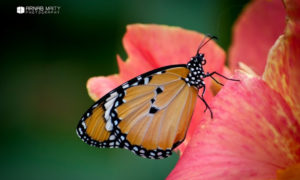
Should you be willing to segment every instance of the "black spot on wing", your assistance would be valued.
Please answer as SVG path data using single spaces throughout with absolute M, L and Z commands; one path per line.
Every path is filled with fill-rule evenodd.
M 156 90 L 156 93 L 159 94 L 163 92 L 162 88 L 160 87 L 159 86 Z
M 155 114 L 159 109 L 155 107 L 151 107 L 149 111 L 150 114 Z
M 155 101 L 155 99 L 153 97 L 151 100 L 152 105 Z

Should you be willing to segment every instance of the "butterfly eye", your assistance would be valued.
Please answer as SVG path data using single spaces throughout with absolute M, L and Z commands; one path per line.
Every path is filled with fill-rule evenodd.
M 205 65 L 206 64 L 206 60 L 203 58 L 201 62 L 202 65 Z

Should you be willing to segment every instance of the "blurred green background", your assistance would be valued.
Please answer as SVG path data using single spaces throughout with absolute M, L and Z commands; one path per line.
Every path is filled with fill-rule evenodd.
M 230 44 L 232 26 L 247 1 L 221 0 L 201 1 L 197 0 L 191 1 L 161 1 L 157 0 L 151 1 L 122 0 L 110 1 L 74 1 L 68 0 L 56 1 L 45 0 L 43 1 L 15 1 L 3 2 L 2 8 L 6 15 L 2 29 L 1 68 L 1 129 L 1 179 L 144 179 L 164 179 L 174 167 L 178 159 L 177 154 L 163 160 L 150 160 L 141 158 L 128 151 L 119 149 L 98 149 L 87 145 L 80 140 L 75 133 L 75 129 L 81 116 L 93 102 L 88 95 L 85 85 L 88 78 L 93 76 L 117 73 L 116 54 L 120 54 L 126 60 L 126 54 L 122 46 L 122 38 L 127 24 L 136 23 L 154 23 L 178 26 L 200 32 L 213 34 L 219 37 L 219 43 L 226 51 Z M 53 5 L 62 7 L 58 15 L 16 15 L 16 6 L 24 6 L 35 5 Z

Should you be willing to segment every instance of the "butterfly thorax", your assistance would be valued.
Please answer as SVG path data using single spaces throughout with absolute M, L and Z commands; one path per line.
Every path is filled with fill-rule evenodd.
M 187 67 L 190 71 L 188 75 L 185 79 L 185 80 L 189 85 L 197 87 L 199 89 L 206 85 L 205 84 L 203 78 L 205 78 L 205 73 L 203 67 L 206 63 L 206 61 L 204 57 L 204 54 L 197 53 L 197 55 L 191 58 L 191 60 L 187 63 Z

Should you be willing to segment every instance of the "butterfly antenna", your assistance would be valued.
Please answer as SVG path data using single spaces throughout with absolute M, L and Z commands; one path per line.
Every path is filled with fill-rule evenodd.
M 197 54 L 195 55 L 197 55 L 202 47 L 207 44 L 210 40 L 215 39 L 217 40 L 218 38 L 215 36 L 208 34 L 203 38 L 203 39 L 200 44 L 197 50 Z M 205 39 L 210 38 L 207 40 Z

